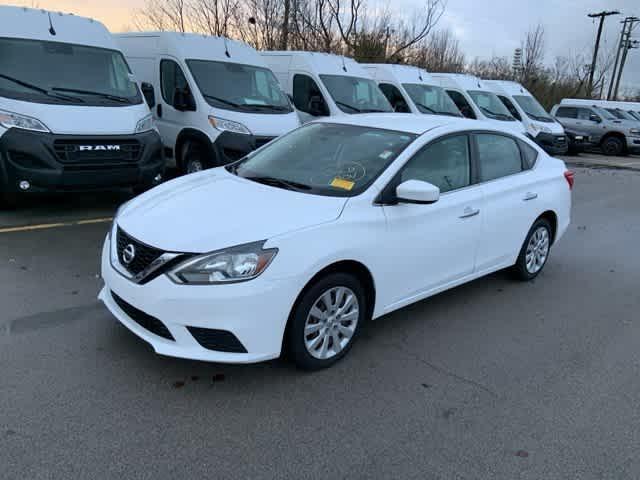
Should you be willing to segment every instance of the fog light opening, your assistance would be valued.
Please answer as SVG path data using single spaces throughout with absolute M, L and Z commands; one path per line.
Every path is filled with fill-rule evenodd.
M 25 180 L 23 180 L 19 182 L 19 187 L 22 191 L 26 191 L 30 189 L 31 187 L 30 182 Z
M 162 180 L 163 179 L 162 174 L 157 174 L 153 179 L 154 182 L 156 183 L 160 183 Z

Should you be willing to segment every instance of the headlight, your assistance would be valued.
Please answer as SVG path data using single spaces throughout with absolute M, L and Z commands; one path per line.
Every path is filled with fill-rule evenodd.
M 636 128 L 631 128 L 629 131 L 631 136 L 640 136 L 640 129 Z
M 535 136 L 539 133 L 541 132 L 546 133 L 551 133 L 551 130 L 547 127 L 542 125 L 534 124 L 529 124 L 528 128 L 529 132 L 533 134 L 533 136 Z
M 149 114 L 139 121 L 136 126 L 135 133 L 141 133 L 149 131 L 154 129 L 155 127 L 155 123 L 151 114 Z
M 175 282 L 182 284 L 206 285 L 238 282 L 250 280 L 260 275 L 269 265 L 277 253 L 278 249 L 263 249 L 264 242 L 256 242 L 226 249 L 211 253 L 198 256 L 179 265 L 167 275 Z
M 17 128 L 27 130 L 42 132 L 50 132 L 50 130 L 40 121 L 34 118 L 2 110 L 0 110 L 0 124 L 6 128 Z
M 251 131 L 246 127 L 240 123 L 227 120 L 217 117 L 209 116 L 209 121 L 212 126 L 216 129 L 220 131 L 228 131 L 236 133 L 251 135 Z

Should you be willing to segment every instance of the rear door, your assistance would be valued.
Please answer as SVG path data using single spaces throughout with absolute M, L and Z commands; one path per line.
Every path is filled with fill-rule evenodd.
M 507 134 L 488 132 L 480 132 L 473 135 L 478 169 L 478 179 L 483 188 L 484 196 L 484 228 L 482 237 L 479 243 L 476 270 L 481 271 L 490 270 L 512 264 L 516 259 L 526 235 L 539 213 L 542 191 L 538 175 L 533 168 L 538 151 Z
M 578 128 L 577 111 L 578 109 L 575 107 L 559 106 L 556 111 L 555 116 L 562 125 L 570 130 L 577 131 L 583 131 Z

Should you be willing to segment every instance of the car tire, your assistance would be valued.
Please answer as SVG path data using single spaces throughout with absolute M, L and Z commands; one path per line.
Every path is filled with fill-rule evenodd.
M 182 152 L 181 170 L 183 174 L 196 173 L 211 167 L 212 166 L 210 161 L 206 156 L 205 149 L 197 142 L 193 141 L 189 141 L 184 144 Z
M 329 367 L 344 357 L 352 347 L 368 317 L 367 298 L 364 288 L 358 279 L 352 275 L 344 273 L 331 273 L 321 278 L 304 291 L 290 314 L 287 343 L 287 352 L 298 368 L 311 371 Z
M 603 140 L 601 147 L 604 154 L 612 156 L 622 156 L 625 152 L 625 146 L 623 140 L 617 137 L 608 137 Z
M 545 266 L 549 256 L 552 240 L 552 229 L 549 221 L 543 218 L 539 218 L 533 225 L 527 235 L 515 264 L 512 270 L 516 278 L 522 281 L 528 281 L 532 280 L 538 276 Z

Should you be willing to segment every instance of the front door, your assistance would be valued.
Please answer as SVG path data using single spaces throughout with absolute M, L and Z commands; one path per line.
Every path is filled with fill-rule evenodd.
M 425 205 L 402 203 L 383 207 L 387 220 L 386 251 L 390 284 L 389 297 L 384 299 L 389 309 L 408 303 L 432 290 L 443 287 L 473 273 L 478 239 L 481 234 L 484 213 L 482 187 L 472 184 L 472 174 L 469 136 L 464 133 L 438 139 L 427 145 L 404 166 L 393 183 L 398 184 L 411 179 L 426 181 L 440 187 L 441 195 L 437 202 Z

